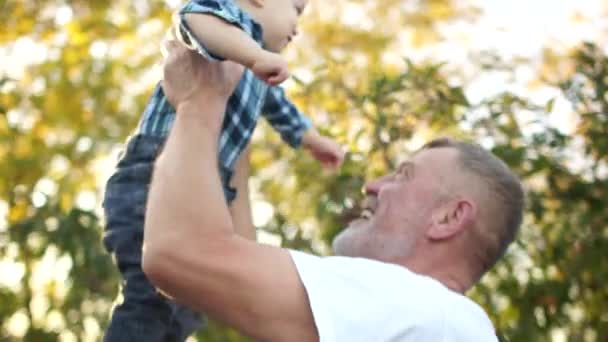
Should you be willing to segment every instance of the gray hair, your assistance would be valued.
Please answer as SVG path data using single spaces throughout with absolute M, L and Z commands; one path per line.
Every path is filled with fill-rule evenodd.
M 504 254 L 508 247 L 514 240 L 520 227 L 523 218 L 524 196 L 523 186 L 518 178 L 503 161 L 476 144 L 449 138 L 439 138 L 429 142 L 423 146 L 421 150 L 446 147 L 456 149 L 458 153 L 458 158 L 461 169 L 475 177 L 485 185 L 485 193 L 488 198 L 487 203 L 483 202 L 486 215 L 485 222 L 475 227 L 472 234 L 477 246 L 471 250 L 476 251 L 476 256 L 481 263 L 479 278 L 490 269 Z

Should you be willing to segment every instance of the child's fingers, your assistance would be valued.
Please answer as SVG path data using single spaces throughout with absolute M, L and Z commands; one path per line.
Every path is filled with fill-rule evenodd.
M 269 84 L 274 86 L 279 84 L 286 80 L 288 76 L 288 73 L 283 71 L 279 71 L 278 73 L 274 73 L 269 77 L 268 82 Z
M 341 157 L 336 158 L 334 161 L 334 166 L 336 169 L 340 167 L 342 165 L 343 161 L 343 157 L 339 156 Z
M 277 77 L 270 77 L 267 82 L 270 86 L 275 86 L 281 83 L 279 82 Z
M 336 146 L 334 146 L 334 148 L 332 152 L 333 157 L 337 166 L 341 165 L 344 160 L 345 156 L 345 152 L 342 146 L 338 145 Z
M 283 82 L 282 81 L 280 77 L 278 77 L 274 76 L 276 77 L 271 77 L 268 81 L 269 85 L 274 86 L 276 86 Z
M 338 165 L 341 165 L 344 161 L 345 154 L 343 150 L 341 152 L 340 150 L 340 155 L 338 157 Z
M 334 171 L 338 169 L 342 163 L 342 161 L 339 156 L 329 153 L 331 154 L 324 155 L 321 159 L 320 161 L 323 167 L 330 170 Z

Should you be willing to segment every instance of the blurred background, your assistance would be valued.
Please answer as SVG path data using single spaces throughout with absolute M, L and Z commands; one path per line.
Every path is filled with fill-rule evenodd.
M 339 173 L 324 172 L 308 155 L 288 149 L 265 121 L 257 127 L 252 157 L 253 175 L 250 181 L 255 219 L 261 241 L 326 255 L 332 239 L 356 211 L 364 180 L 386 171 L 429 139 L 445 134 L 475 140 L 503 158 L 524 180 L 529 194 L 523 231 L 505 259 L 469 294 L 488 311 L 502 341 L 608 341 L 608 142 L 608 3 L 604 0 L 457 0 L 312 0 L 302 20 L 300 35 L 287 52 L 294 77 L 284 84 L 295 103 L 312 118 L 320 130 L 342 142 L 351 152 Z M 123 142 L 135 127 L 144 105 L 160 75 L 160 42 L 170 24 L 172 13 L 184 3 L 178 0 L 1 0 L 0 5 L 0 177 L 0 341 L 100 341 L 112 306 L 119 299 L 119 276 L 100 241 L 104 223 L 100 199 Z M 190 341 L 248 341 L 223 325 L 213 322 Z

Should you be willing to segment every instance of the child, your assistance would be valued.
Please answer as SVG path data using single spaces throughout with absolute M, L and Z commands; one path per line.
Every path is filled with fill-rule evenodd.
M 219 168 L 226 199 L 229 204 L 236 198 L 236 191 L 230 184 L 236 161 L 249 142 L 259 114 L 263 115 L 286 142 L 294 148 L 302 145 L 325 166 L 338 167 L 343 159 L 343 152 L 335 142 L 318 134 L 309 121 L 286 98 L 282 89 L 275 86 L 288 76 L 287 64 L 278 53 L 296 36 L 297 20 L 308 0 L 218 0 L 191 0 L 180 11 L 176 31 L 182 41 L 205 57 L 214 60 L 231 60 L 247 67 L 228 103 L 219 142 Z M 131 137 L 113 175 L 107 182 L 104 203 L 107 222 L 104 243 L 109 252 L 113 253 L 123 278 L 123 302 L 115 307 L 104 341 L 183 341 L 195 330 L 201 326 L 201 319 L 197 314 L 182 306 L 175 304 L 159 294 L 146 278 L 141 269 L 141 255 L 146 198 L 154 161 L 170 129 L 176 113 L 168 102 L 159 82 L 144 112 L 136 134 Z

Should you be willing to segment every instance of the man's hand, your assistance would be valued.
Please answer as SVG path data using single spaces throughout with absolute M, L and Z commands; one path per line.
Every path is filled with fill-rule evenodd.
M 289 77 L 288 65 L 285 59 L 281 55 L 263 50 L 259 57 L 253 64 L 251 67 L 252 72 L 261 80 L 272 86 L 278 85 L 284 81 Z
M 318 341 L 319 338 L 304 286 L 289 252 L 279 248 L 259 244 L 236 235 L 240 229 L 235 224 L 249 224 L 250 218 L 232 220 L 225 200 L 217 165 L 217 137 L 212 135 L 218 132 L 227 99 L 237 82 L 243 68 L 232 63 L 214 63 L 206 61 L 179 45 L 168 46 L 169 56 L 165 64 L 165 92 L 177 111 L 176 119 L 162 151 L 156 160 L 146 208 L 144 241 L 142 267 L 148 279 L 157 287 L 177 302 L 206 313 L 213 319 L 222 321 L 255 340 L 270 341 Z M 235 180 L 246 184 L 247 170 L 237 165 Z
M 198 105 L 206 105 L 219 103 L 225 105 L 241 77 L 244 67 L 232 62 L 212 62 L 207 60 L 175 41 L 169 41 L 165 43 L 168 55 L 164 63 L 164 76 L 162 84 L 163 89 L 169 101 L 176 109 L 185 103 L 194 102 Z
M 312 155 L 316 159 L 326 168 L 334 170 L 338 169 L 341 165 L 344 159 L 345 153 L 342 147 L 336 142 L 330 138 L 320 135 L 315 129 L 311 128 L 304 134 L 302 143 L 304 148 L 308 150 Z

